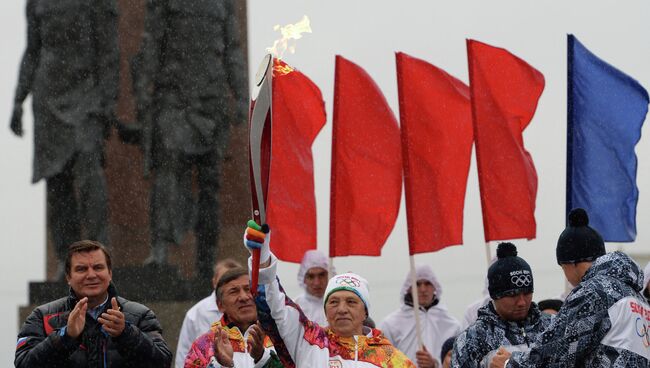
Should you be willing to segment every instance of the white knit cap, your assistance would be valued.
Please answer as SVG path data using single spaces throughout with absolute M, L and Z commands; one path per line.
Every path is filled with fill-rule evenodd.
M 435 290 L 435 295 L 439 300 L 442 293 L 442 287 L 433 271 L 430 266 L 426 265 L 420 265 L 416 267 L 416 281 L 425 280 L 430 282 L 434 286 Z M 403 299 L 408 291 L 412 284 L 411 279 L 411 275 L 410 270 L 402 286 L 400 297 Z
M 329 280 L 325 293 L 324 304 L 326 304 L 330 295 L 338 291 L 350 291 L 356 294 L 363 302 L 369 315 L 370 315 L 370 299 L 368 283 L 363 277 L 353 273 L 343 273 L 345 274 L 340 274 L 333 277 Z
M 304 289 L 306 289 L 306 285 L 304 283 L 304 279 L 307 272 L 312 268 L 318 267 L 327 270 L 331 275 L 335 273 L 334 267 L 332 267 L 332 270 L 328 270 L 329 265 L 329 261 L 327 257 L 323 252 L 316 250 L 308 250 L 304 255 L 301 262 L 297 278 L 298 284 Z

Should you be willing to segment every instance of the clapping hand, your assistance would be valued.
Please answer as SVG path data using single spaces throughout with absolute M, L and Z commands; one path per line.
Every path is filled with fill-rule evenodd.
M 85 321 L 88 304 L 88 299 L 89 298 L 85 297 L 78 301 L 68 318 L 66 330 L 66 334 L 70 337 L 74 339 L 78 338 L 81 334 L 85 326 Z
M 111 308 L 109 309 L 98 318 L 98 320 L 102 325 L 104 329 L 109 335 L 113 337 L 117 337 L 121 335 L 125 328 L 125 319 L 124 315 L 120 310 L 120 308 L 115 297 L 111 298 Z
M 234 367 L 233 354 L 233 349 L 230 343 L 227 332 L 221 327 L 219 327 L 215 334 L 213 345 L 214 347 L 215 357 L 220 365 L 224 367 Z

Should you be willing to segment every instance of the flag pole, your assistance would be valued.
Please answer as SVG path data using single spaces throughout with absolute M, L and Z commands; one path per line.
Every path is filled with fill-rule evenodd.
M 332 273 L 333 267 L 333 257 L 329 257 L 328 270 L 328 280 L 334 276 L 333 271 Z
M 488 268 L 490 267 L 492 259 L 490 243 L 489 241 L 486 241 L 485 245 L 486 259 Z
M 422 337 L 422 331 L 420 318 L 419 311 L 419 303 L 417 291 L 417 278 L 415 266 L 414 255 L 409 256 L 410 261 L 411 279 L 411 293 L 413 301 L 413 308 L 415 316 L 416 328 L 417 338 L 420 349 L 424 348 Z

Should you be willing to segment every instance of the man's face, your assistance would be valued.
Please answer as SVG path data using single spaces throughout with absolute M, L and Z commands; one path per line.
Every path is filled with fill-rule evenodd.
M 443 361 L 442 363 L 442 367 L 445 368 L 450 368 L 451 366 L 452 350 L 450 350 L 445 356 Z
M 328 323 L 333 332 L 343 337 L 350 337 L 362 333 L 363 322 L 367 315 L 365 310 L 365 306 L 361 299 L 353 292 L 344 290 L 334 292 L 330 295 L 325 305 L 325 312 Z
M 417 291 L 418 301 L 419 305 L 426 307 L 432 304 L 436 290 L 434 286 L 430 281 L 423 279 L 417 281 Z M 407 292 L 410 293 L 411 291 L 410 287 Z
M 564 273 L 567 280 L 573 287 L 577 286 L 580 282 L 582 277 L 579 273 L 578 267 L 574 264 L 562 264 L 560 265 Z
M 326 289 L 328 281 L 328 271 L 320 267 L 311 267 L 306 273 L 304 278 L 304 282 L 306 286 L 306 290 L 309 294 L 319 298 L 322 298 Z
M 248 275 L 243 275 L 227 283 L 220 288 L 221 297 L 217 302 L 218 307 L 230 320 L 236 324 L 246 324 L 255 322 L 257 319 L 257 313 L 253 298 L 251 294 Z
M 493 301 L 497 313 L 503 320 L 516 322 L 524 320 L 528 313 L 532 300 L 533 293 L 522 293 L 515 295 L 502 297 Z
M 66 275 L 67 282 L 71 287 L 78 298 L 88 297 L 91 300 L 102 298 L 106 298 L 108 287 L 112 279 L 112 273 L 108 268 L 105 256 L 102 250 L 98 249 L 91 251 L 74 253 L 71 258 L 70 274 Z
M 557 313 L 559 312 L 554 309 L 548 308 L 541 311 L 544 313 L 550 315 L 554 315 L 559 314 Z

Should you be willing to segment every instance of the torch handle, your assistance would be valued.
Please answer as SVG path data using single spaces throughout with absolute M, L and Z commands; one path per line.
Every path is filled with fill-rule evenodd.
M 255 297 L 257 294 L 259 274 L 260 262 L 260 257 L 261 249 L 252 249 L 252 259 L 251 282 L 251 294 Z

